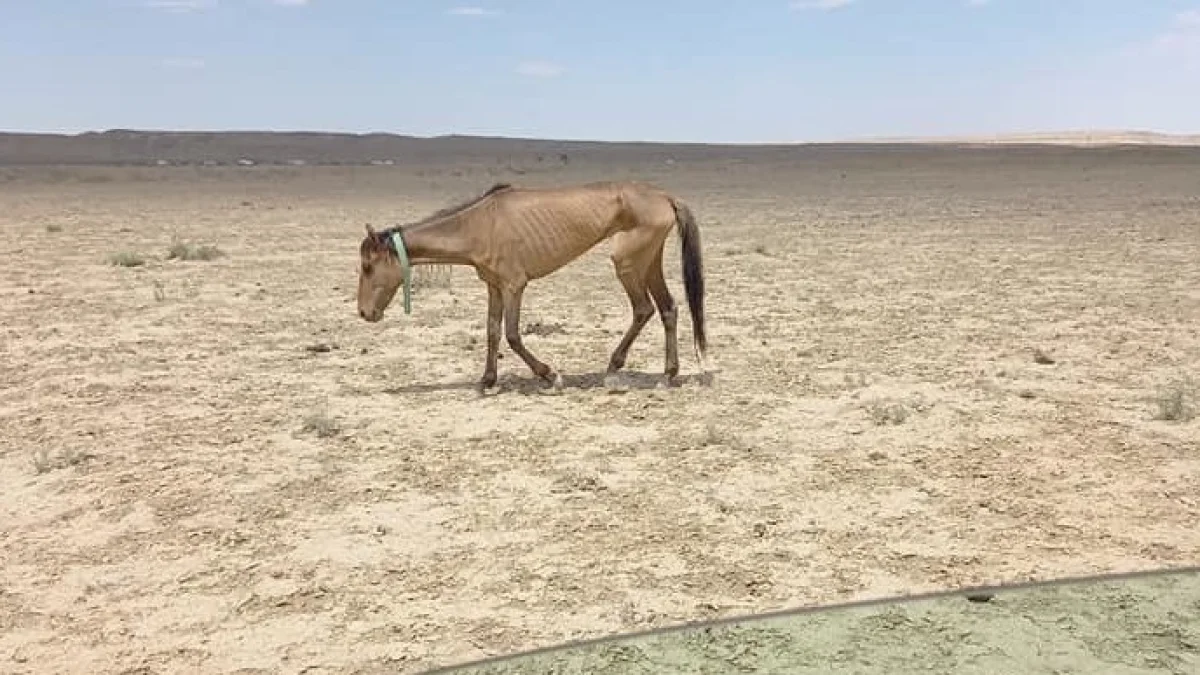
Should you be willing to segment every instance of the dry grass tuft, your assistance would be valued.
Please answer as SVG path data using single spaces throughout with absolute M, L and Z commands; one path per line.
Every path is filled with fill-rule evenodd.
M 1197 389 L 1195 381 L 1188 374 L 1174 379 L 1159 389 L 1156 401 L 1158 409 L 1154 419 L 1165 421 L 1186 422 L 1195 419 L 1197 412 Z
M 55 455 L 44 449 L 33 452 L 32 462 L 35 473 L 41 475 L 54 470 L 63 469 L 77 466 L 94 457 L 92 454 L 75 449 L 67 449 Z
M 876 400 L 865 406 L 868 416 L 876 426 L 898 425 L 902 424 L 909 418 L 909 410 L 902 402 L 890 400 Z
M 426 288 L 450 288 L 452 280 L 452 265 L 421 265 L 413 268 L 412 285 L 414 290 Z
M 146 261 L 145 257 L 136 252 L 130 251 L 124 251 L 111 255 L 109 259 L 110 264 L 128 268 L 137 267 L 145 265 Z
M 175 241 L 168 250 L 167 256 L 167 260 L 195 261 L 212 261 L 225 255 L 219 248 L 214 245 L 197 245 L 180 241 Z
M 341 434 L 342 430 L 338 421 L 324 412 L 318 412 L 310 415 L 304 420 L 302 427 L 302 431 L 306 433 L 312 433 L 321 438 L 330 438 L 335 437 Z
M 535 320 L 527 323 L 522 326 L 522 334 L 527 335 L 546 336 L 567 333 L 565 328 L 560 322 L 544 322 L 539 320 Z

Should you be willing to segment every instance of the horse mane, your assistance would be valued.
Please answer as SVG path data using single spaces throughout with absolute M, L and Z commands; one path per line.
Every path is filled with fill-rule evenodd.
M 364 254 L 373 247 L 388 247 L 387 241 L 393 232 L 419 227 L 455 215 L 476 205 L 492 195 L 513 189 L 513 185 L 509 183 L 498 182 L 479 195 L 468 199 L 458 204 L 443 208 L 424 218 L 406 226 L 402 225 L 396 225 L 377 231 L 374 240 L 366 237 L 359 248 Z
M 410 228 L 421 226 L 435 221 L 455 215 L 472 207 L 481 202 L 485 199 L 497 193 L 513 189 L 512 183 L 496 183 L 480 195 L 473 197 L 458 204 L 443 208 L 424 218 L 408 226 Z

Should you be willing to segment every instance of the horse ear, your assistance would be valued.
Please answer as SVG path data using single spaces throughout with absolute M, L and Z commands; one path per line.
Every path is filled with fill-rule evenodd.
M 368 236 L 373 239 L 376 235 L 376 231 L 370 223 L 366 223 L 365 228 Z

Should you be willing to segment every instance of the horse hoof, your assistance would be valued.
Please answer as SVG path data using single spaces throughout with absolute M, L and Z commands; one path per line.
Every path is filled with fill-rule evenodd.
M 616 394 L 625 393 L 629 390 L 625 384 L 622 377 L 617 373 L 608 373 L 604 379 L 604 385 L 608 393 Z
M 562 394 L 564 386 L 561 374 L 555 374 L 553 376 L 548 375 L 542 379 L 550 386 L 541 389 L 540 391 L 541 395 L 554 396 Z

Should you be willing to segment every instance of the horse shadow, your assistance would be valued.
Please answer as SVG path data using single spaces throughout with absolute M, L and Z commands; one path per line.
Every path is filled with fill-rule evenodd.
M 691 383 L 696 383 L 702 386 L 711 386 L 713 373 L 684 374 L 677 376 L 672 384 L 668 386 L 663 373 L 622 370 L 617 375 L 615 388 L 609 386 L 607 373 L 602 371 L 574 374 L 562 374 L 564 394 L 569 390 L 592 391 L 602 390 L 611 393 L 622 393 L 626 391 L 645 391 L 664 388 L 675 389 Z M 384 393 L 396 395 L 415 395 L 456 392 L 475 392 L 487 396 L 508 393 L 524 395 L 542 395 L 554 393 L 553 387 L 536 377 L 509 375 L 500 379 L 496 386 L 486 392 L 481 392 L 477 379 L 438 383 L 417 383 L 384 388 Z

